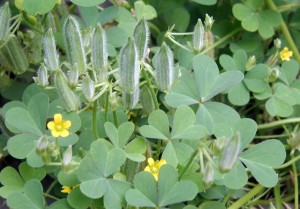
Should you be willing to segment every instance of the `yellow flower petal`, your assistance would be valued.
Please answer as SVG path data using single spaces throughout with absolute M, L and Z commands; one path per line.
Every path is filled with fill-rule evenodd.
M 163 165 L 166 164 L 166 160 L 162 159 L 157 163 L 157 167 L 159 168 Z
M 59 132 L 55 130 L 51 130 L 51 135 L 54 137 L 59 137 L 60 136 L 60 132 Z
M 154 177 L 157 182 L 158 180 L 158 174 L 152 174 Z
M 70 128 L 71 126 L 71 121 L 69 120 L 65 121 L 62 123 L 63 128 L 66 129 Z
M 52 120 L 51 122 L 48 122 L 47 127 L 48 129 L 53 130 L 55 129 L 55 124 Z
M 62 188 L 61 192 L 64 193 L 70 193 L 72 191 L 71 187 L 66 186 L 62 186 Z
M 144 170 L 144 171 L 151 172 L 150 167 L 151 166 L 146 166 Z
M 69 131 L 67 130 L 64 130 L 60 131 L 59 135 L 62 137 L 67 137 L 69 135 Z
M 54 117 L 54 123 L 57 124 L 61 124 L 62 122 L 62 115 L 60 114 L 55 114 Z
M 147 159 L 149 166 L 150 166 L 154 165 L 154 161 L 153 158 L 148 158 L 148 161 Z

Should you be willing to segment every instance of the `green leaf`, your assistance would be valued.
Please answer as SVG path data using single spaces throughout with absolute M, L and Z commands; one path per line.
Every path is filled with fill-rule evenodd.
M 165 112 L 164 112 L 161 110 L 155 110 L 149 115 L 148 120 L 149 125 L 150 125 L 155 128 L 163 134 L 164 136 L 169 138 L 170 137 L 169 128 L 169 122 L 168 117 Z
M 115 127 L 113 123 L 109 122 L 106 122 L 104 125 L 105 131 L 110 140 L 114 146 L 119 147 L 118 135 L 118 131 L 116 127 Z
M 294 60 L 291 60 L 287 62 L 283 62 L 282 67 L 280 69 L 280 73 L 281 71 L 279 78 L 287 85 L 291 85 L 296 78 L 298 74 L 299 70 L 299 66 L 298 62 Z
M 233 14 L 237 19 L 241 21 L 247 18 L 252 11 L 249 8 L 242 4 L 238 3 L 239 4 L 235 4 L 232 9 L 233 13 Z
M 245 76 L 244 80 L 245 84 L 249 90 L 253 92 L 258 93 L 265 91 L 269 86 L 268 81 L 267 83 L 268 73 L 268 66 L 264 64 L 258 64 L 249 71 L 247 73 Z
M 14 136 L 10 138 L 7 144 L 7 147 L 10 154 L 14 157 L 18 159 L 22 159 L 26 158 L 35 147 L 34 141 L 38 140 L 39 137 L 35 135 L 24 133 L 23 134 L 19 134 Z
M 252 32 L 254 32 L 258 30 L 260 22 L 259 21 L 259 16 L 257 14 L 253 13 L 251 13 L 247 18 L 243 19 L 242 23 L 242 27 L 246 30 Z
M 127 143 L 134 131 L 135 126 L 134 125 L 132 122 L 124 122 L 126 123 L 122 123 L 118 128 L 118 139 L 120 148 L 123 148 Z
M 213 5 L 217 3 L 217 0 L 191 0 L 194 2 L 199 3 L 197 4 L 208 5 Z
M 70 1 L 79 6 L 85 7 L 89 7 L 98 6 L 98 5 L 103 3 L 106 0 L 72 0 Z
M 0 181 L 3 186 L 0 189 L 0 196 L 4 198 L 7 198 L 10 194 L 23 188 L 24 184 L 24 182 L 23 180 L 17 171 L 13 168 L 9 166 L 7 166 L 1 170 L 0 177 Z
M 121 209 L 122 207 L 122 202 L 124 202 L 125 198 L 125 193 L 129 190 L 131 185 L 127 182 L 115 180 L 114 179 L 110 179 L 108 180 L 107 191 L 104 196 L 104 204 L 105 208 L 117 209 Z
M 115 6 L 111 6 L 104 9 L 104 10 L 100 12 L 99 17 L 99 18 L 101 25 L 103 25 L 109 22 L 117 16 L 119 9 L 119 7 Z
M 48 205 L 47 209 L 63 209 L 61 208 L 66 209 L 73 209 L 73 207 L 72 207 L 68 204 L 67 199 L 61 199 L 53 203 L 49 206 Z
M 25 0 L 23 3 L 23 7 L 25 11 L 31 15 L 37 16 L 35 15 L 41 14 L 39 15 L 45 14 L 51 11 L 54 7 L 57 1 L 55 0 Z
M 5 123 L 6 125 L 12 132 L 17 133 L 26 133 L 33 134 L 39 136 L 43 135 L 42 134 L 41 130 L 39 130 L 38 125 L 37 125 L 29 112 L 23 108 L 17 107 L 16 107 L 8 110 L 6 113 Z
M 170 10 L 170 12 L 165 14 L 164 18 L 167 24 L 171 26 L 175 24 L 174 29 L 180 32 L 185 32 L 189 24 L 190 20 L 190 15 L 188 11 L 188 10 L 183 7 L 179 7 L 172 10 Z M 181 15 L 178 15 L 179 14 Z
M 246 184 L 248 180 L 248 177 L 247 172 L 246 172 L 244 167 L 241 162 L 238 162 L 237 164 L 229 173 L 225 174 L 223 181 L 224 185 L 228 188 L 233 189 L 242 189 Z M 233 180 L 234 178 L 234 182 Z
M 24 162 L 19 165 L 19 171 L 24 181 L 27 181 L 31 179 L 36 179 L 40 181 L 45 178 L 46 174 L 46 170 L 43 168 L 33 168 L 29 166 L 26 162 Z
M 37 180 L 33 179 L 26 182 L 22 191 L 18 191 L 11 194 L 7 197 L 7 203 L 9 207 L 16 209 L 44 209 L 44 205 L 43 190 L 41 183 Z
M 146 151 L 147 147 L 147 145 L 146 141 L 142 138 L 135 138 L 124 147 L 124 151 L 126 152 L 126 157 L 130 159 L 131 160 L 135 161 L 140 162 L 145 160 L 145 156 L 143 155 Z
M 144 5 L 146 4 L 142 1 L 136 1 L 134 4 L 134 6 L 136 14 L 137 19 L 139 20 L 143 18 L 147 19 L 145 20 L 150 20 L 158 16 L 157 15 L 155 8 L 150 5 Z
M 99 11 L 97 7 L 96 6 L 90 7 L 81 7 L 79 6 L 78 8 L 80 15 L 82 18 L 85 24 L 85 26 L 89 27 L 95 27 L 98 21 L 99 17 Z
M 145 125 L 139 128 L 139 132 L 140 132 L 142 136 L 149 138 L 158 139 L 168 140 L 168 137 L 167 137 L 160 132 L 160 131 L 153 127 L 149 125 Z
M 231 103 L 235 105 L 242 106 L 247 104 L 250 100 L 250 95 L 249 91 L 243 82 L 241 82 L 234 87 L 228 91 L 228 98 L 230 102 Z
M 197 208 L 202 209 L 213 209 L 211 208 L 218 209 L 226 209 L 225 205 L 223 203 L 215 201 L 211 201 L 207 202 L 207 201 L 203 203 Z
M 237 132 L 241 133 L 240 134 L 241 144 L 241 150 L 245 149 L 250 143 L 252 141 L 256 134 L 257 129 L 257 125 L 255 121 L 251 119 L 247 118 L 243 118 L 236 123 L 233 129 L 233 134 Z
M 87 197 L 80 191 L 79 187 L 75 187 L 69 194 L 68 193 L 67 200 L 70 205 L 71 206 L 76 209 L 85 209 L 89 207 L 91 205 L 92 199 L 91 199 Z
M 272 187 L 276 185 L 278 180 L 278 176 L 272 168 L 280 165 L 284 162 L 286 155 L 285 149 L 283 145 L 280 141 L 276 140 L 267 140 L 256 145 L 248 150 L 244 152 L 240 155 L 240 159 L 249 169 L 256 180 L 265 187 Z M 272 147 L 272 149 L 269 148 Z
M 106 30 L 107 40 L 108 44 L 110 44 L 115 47 L 118 48 L 123 46 L 127 41 L 129 36 L 125 30 L 119 27 L 112 27 Z

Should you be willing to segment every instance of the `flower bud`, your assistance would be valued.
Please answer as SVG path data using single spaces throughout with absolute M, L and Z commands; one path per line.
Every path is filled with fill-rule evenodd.
M 123 98 L 123 102 L 125 107 L 129 109 L 130 109 L 134 108 L 137 103 L 138 103 L 139 99 L 139 87 L 136 88 L 136 89 L 131 92 L 127 93 L 126 92 L 122 94 Z
M 143 109 L 144 113 L 148 115 L 149 114 L 153 111 L 155 110 L 155 104 L 149 88 L 147 85 L 145 85 L 142 90 L 141 95 L 142 93 L 141 97 L 141 101 L 143 106 Z
M 64 40 L 67 57 L 72 66 L 76 63 L 77 63 L 81 73 L 85 72 L 86 70 L 86 59 L 82 40 L 82 36 L 79 24 L 75 18 L 71 16 L 68 16 L 65 21 L 63 27 L 63 38 Z
M 247 61 L 245 67 L 247 72 L 248 71 L 252 69 L 250 68 L 253 68 L 256 64 L 256 59 L 255 55 L 253 55 L 249 57 Z
M 204 49 L 207 49 L 211 47 L 212 45 L 213 47 L 214 42 L 214 37 L 211 31 L 207 32 L 205 32 L 204 45 Z M 213 58 L 214 58 L 215 53 L 214 48 L 211 49 L 207 52 L 205 54 Z
M 204 33 L 205 33 L 203 24 L 202 23 L 201 19 L 198 19 L 198 21 L 194 29 L 193 36 L 193 48 L 196 53 L 199 53 L 202 49 L 204 45 Z
M 72 153 L 72 145 L 69 145 L 64 154 L 63 157 L 62 165 L 65 166 L 67 166 L 71 164 L 72 162 L 72 156 L 73 158 Z
M 213 141 L 213 145 L 214 151 L 217 155 L 221 153 L 224 147 L 227 143 L 229 139 L 225 137 L 221 137 L 223 138 L 219 138 Z
M 55 142 L 50 142 L 47 147 L 47 151 L 46 151 L 48 155 L 53 157 L 56 158 L 60 155 L 60 147 L 58 143 L 54 141 Z
M 60 70 L 56 70 L 55 73 L 55 86 L 57 90 L 58 94 L 65 104 L 67 111 L 75 111 L 79 109 L 80 107 L 79 99 L 78 98 L 76 94 L 72 91 L 68 85 L 68 82 L 66 77 L 62 71 Z
M 42 155 L 45 154 L 46 151 L 49 143 L 47 136 L 43 135 L 45 136 L 41 136 L 35 143 L 36 147 L 36 152 L 38 155 Z
M 39 85 L 43 87 L 47 86 L 49 84 L 48 79 L 48 72 L 46 66 L 42 63 L 37 72 L 37 77 L 34 77 L 34 81 Z
M 59 56 L 56 50 L 55 38 L 54 37 L 53 33 L 52 28 L 49 28 L 45 35 L 43 39 L 43 43 L 45 58 L 45 64 L 53 71 L 57 69 L 59 69 Z
M 138 88 L 140 73 L 140 69 L 138 57 L 138 52 L 135 44 L 134 39 L 130 39 L 125 46 L 121 49 L 120 56 L 120 71 L 119 69 L 120 75 L 120 85 L 123 89 L 124 93 L 130 93 L 134 92 Z
M 280 76 L 280 72 L 279 68 L 275 67 L 271 68 L 269 68 L 269 81 L 270 83 L 276 81 L 279 76 Z
M 6 38 L 8 36 L 9 32 L 10 21 L 11 15 L 10 11 L 9 4 L 7 1 L 0 9 L 0 40 L 2 40 Z
M 78 83 L 78 80 L 80 75 L 80 71 L 78 66 L 77 63 L 74 63 L 74 64 L 68 72 L 67 75 L 68 82 L 70 87 L 72 88 L 70 89 L 75 89 Z
M 205 27 L 205 31 L 208 32 L 210 31 L 214 22 L 213 17 L 206 14 L 205 17 L 205 22 L 204 23 Z
M 140 60 L 144 60 L 147 57 L 148 53 L 148 49 L 149 39 L 150 33 L 148 25 L 146 20 L 144 18 L 139 21 L 134 30 L 134 34 L 133 35 L 138 51 Z
M 240 153 L 241 146 L 240 135 L 238 131 L 227 143 L 224 148 L 220 158 L 220 163 L 219 165 L 222 172 L 227 172 L 231 170 L 236 162 L 238 158 L 239 153 Z
M 157 78 L 156 79 L 158 85 L 161 90 L 166 90 L 170 89 L 174 79 L 174 62 L 173 53 L 171 49 L 164 43 L 163 43 L 160 49 L 156 54 L 155 56 L 156 56 L 154 64 L 156 71 Z
M 212 164 L 209 162 L 205 165 L 203 177 L 203 182 L 204 182 L 206 186 L 210 186 L 214 181 L 214 170 Z
M 92 100 L 94 96 L 95 91 L 95 87 L 93 82 L 91 78 L 89 76 L 85 76 L 82 81 L 82 90 L 83 94 L 88 101 L 92 101 Z
M 98 75 L 99 80 L 101 81 L 105 81 L 107 77 L 108 56 L 107 45 L 107 39 L 105 31 L 102 27 L 100 23 L 98 23 L 92 38 L 92 54 L 91 52 L 92 59 L 92 63 Z
M 274 45 L 277 50 L 279 50 L 281 47 L 281 40 L 278 38 L 277 37 L 274 41 Z

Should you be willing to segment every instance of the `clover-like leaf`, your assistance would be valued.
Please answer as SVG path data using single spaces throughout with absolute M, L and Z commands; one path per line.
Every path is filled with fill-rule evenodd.
M 140 20 L 140 19 L 145 18 L 146 20 L 150 20 L 156 17 L 157 16 L 157 12 L 156 12 L 155 8 L 150 5 L 144 5 L 146 4 L 142 1 L 136 1 L 134 4 L 134 6 L 136 14 L 137 19 Z
M 283 145 L 280 141 L 276 140 L 267 140 L 256 145 L 248 150 L 244 152 L 240 155 L 240 159 L 248 168 L 251 172 L 255 179 L 261 184 L 266 187 L 272 187 L 276 185 L 278 181 L 278 176 L 272 168 L 280 165 L 284 162 L 286 155 L 285 149 Z
M 55 0 L 38 0 L 40 1 L 32 0 L 27 0 L 23 2 L 23 7 L 25 11 L 31 15 L 37 16 L 35 15 L 41 14 L 39 15 L 45 14 L 51 11 L 55 5 L 57 1 Z

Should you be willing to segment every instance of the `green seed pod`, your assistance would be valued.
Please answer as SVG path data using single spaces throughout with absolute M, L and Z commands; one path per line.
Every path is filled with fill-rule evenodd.
M 249 57 L 245 66 L 246 70 L 247 71 L 251 70 L 256 64 L 256 59 L 255 55 L 253 55 Z
M 47 136 L 42 136 L 35 142 L 36 148 L 36 152 L 38 155 L 42 155 L 45 154 L 46 151 L 49 144 L 49 142 Z
M 267 80 L 271 83 L 277 80 L 277 79 L 280 75 L 281 74 L 279 68 L 275 67 L 271 68 L 269 68 L 269 73 L 268 71 L 269 75 L 269 80 Z
M 95 89 L 94 83 L 90 77 L 89 76 L 85 76 L 82 81 L 82 90 L 83 94 L 88 101 L 92 101 L 93 97 L 94 97 Z
M 55 73 L 55 86 L 60 97 L 64 102 L 66 106 L 67 111 L 75 111 L 79 109 L 80 107 L 79 99 L 78 98 L 76 94 L 69 88 L 67 79 L 63 72 L 60 70 L 56 70 Z
M 42 63 L 37 72 L 37 77 L 34 77 L 34 81 L 39 85 L 43 87 L 47 86 L 49 84 L 48 79 L 48 72 L 46 66 Z
M 120 84 L 123 89 L 124 93 L 130 93 L 132 94 L 138 88 L 140 72 L 140 69 L 138 57 L 138 52 L 135 44 L 134 39 L 130 39 L 125 46 L 121 49 L 120 56 Z
M 86 71 L 86 59 L 82 40 L 82 36 L 79 24 L 75 18 L 71 16 L 68 16 L 65 21 L 63 27 L 63 38 L 64 40 L 67 57 L 72 66 L 76 63 L 77 63 L 81 73 L 82 73 Z
M 163 43 L 160 49 L 156 54 L 155 57 L 156 55 L 155 63 L 154 63 L 157 75 L 157 76 L 156 80 L 158 85 L 161 90 L 166 90 L 170 89 L 174 79 L 174 62 L 173 53 L 171 49 L 164 43 Z
M 6 59 L 3 64 L 2 62 L 0 65 L 3 65 L 3 67 L 13 71 L 14 72 L 18 74 L 20 74 L 24 72 L 28 69 L 29 65 L 27 58 L 17 39 L 13 34 L 12 36 L 10 36 L 8 41 L 0 50 L 0 57 Z M 2 61 L 4 59 L 1 59 L 1 63 Z
M 67 77 L 69 85 L 72 88 L 70 89 L 75 89 L 78 83 L 78 80 L 80 75 L 80 71 L 78 66 L 76 62 L 71 68 L 71 69 L 69 72 L 68 70 Z
M 208 31 L 210 32 L 205 32 L 204 45 L 204 49 L 207 49 L 211 47 L 212 45 L 213 47 L 214 41 L 214 37 L 212 33 L 213 32 Z M 215 53 L 214 49 L 210 49 L 206 54 L 211 57 L 214 58 Z
M 210 186 L 214 181 L 214 170 L 212 164 L 208 162 L 205 166 L 204 171 L 203 178 L 203 182 L 204 182 L 206 186 Z
M 240 135 L 238 131 L 227 143 L 224 148 L 220 158 L 220 164 L 219 164 L 221 172 L 227 172 L 231 170 L 236 162 L 238 158 L 239 152 L 240 154 L 241 144 Z
M 204 26 L 205 24 L 205 31 L 208 32 L 211 30 L 213 23 L 214 22 L 213 17 L 206 14 L 205 17 Z
M 69 145 L 65 152 L 63 156 L 62 164 L 63 166 L 67 166 L 71 164 L 72 162 L 72 156 L 73 158 L 72 153 L 72 145 Z
M 155 104 L 149 88 L 145 85 L 142 90 L 141 95 L 141 101 L 143 106 L 143 110 L 145 114 L 149 115 L 151 112 L 155 110 Z
M 11 15 L 10 11 L 9 4 L 7 1 L 0 9 L 0 40 L 2 40 L 6 38 L 8 36 L 9 32 L 10 21 Z
M 147 57 L 148 51 L 149 38 L 150 34 L 148 25 L 146 20 L 143 17 L 135 27 L 133 36 L 138 50 L 140 60 L 144 60 Z
M 108 56 L 107 47 L 107 39 L 105 31 L 102 27 L 100 23 L 98 23 L 92 38 L 92 50 L 91 54 L 92 58 L 92 63 L 98 75 L 99 80 L 101 81 L 105 81 L 107 77 Z
M 45 56 L 45 64 L 53 71 L 57 69 L 59 69 L 59 56 L 56 49 L 55 39 L 53 33 L 52 28 L 49 28 L 45 35 L 43 39 L 43 45 Z
M 124 92 L 122 96 L 123 96 L 123 102 L 125 107 L 129 109 L 131 109 L 138 103 L 139 99 L 139 87 L 138 87 L 132 92 L 128 93 Z
M 278 38 L 277 37 L 274 41 L 274 44 L 275 48 L 279 50 L 281 47 L 282 43 L 280 39 Z
M 201 20 L 202 19 L 198 19 L 198 21 L 194 29 L 193 36 L 193 48 L 196 53 L 199 53 L 202 49 L 204 45 L 204 34 L 205 32 L 203 24 Z

